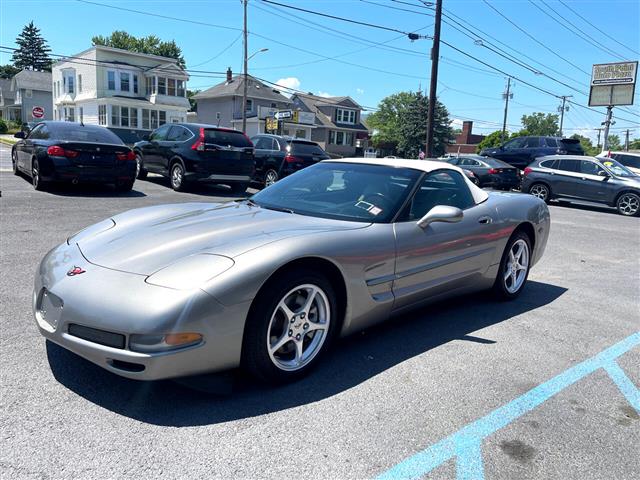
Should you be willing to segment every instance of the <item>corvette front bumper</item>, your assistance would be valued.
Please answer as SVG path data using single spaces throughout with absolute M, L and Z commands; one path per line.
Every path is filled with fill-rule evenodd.
M 33 296 L 33 308 L 35 320 L 42 335 L 53 342 L 114 373 L 132 379 L 153 380 L 193 375 L 230 369 L 239 366 L 244 325 L 250 302 L 228 306 L 223 305 L 210 295 L 199 289 L 184 291 L 151 285 L 145 282 L 146 276 L 118 271 L 91 264 L 82 255 L 77 246 L 64 243 L 45 256 L 36 273 Z M 201 343 L 169 351 L 154 353 L 143 353 L 129 350 L 129 338 L 131 334 L 158 335 L 193 332 L 203 335 Z M 83 273 L 67 275 L 75 267 L 80 267 Z

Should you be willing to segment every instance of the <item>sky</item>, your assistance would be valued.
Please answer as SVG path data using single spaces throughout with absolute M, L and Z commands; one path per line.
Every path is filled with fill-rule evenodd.
M 586 110 L 592 64 L 638 59 L 640 48 L 640 2 L 636 0 L 443 0 L 442 39 L 453 47 L 441 43 L 437 98 L 447 107 L 455 127 L 465 120 L 474 120 L 474 133 L 487 133 L 501 129 L 507 76 L 513 76 L 507 124 L 510 131 L 520 130 L 521 115 L 535 112 L 556 113 L 561 100 L 532 88 L 531 84 L 555 95 L 573 95 L 564 119 L 564 135 L 578 133 L 595 139 L 606 109 Z M 350 96 L 369 111 L 373 111 L 384 97 L 400 91 L 428 90 L 431 66 L 429 58 L 431 39 L 409 40 L 405 32 L 433 35 L 433 11 L 418 0 L 273 0 L 281 3 L 388 28 L 383 29 L 317 16 L 256 0 L 248 0 L 249 54 L 257 53 L 249 62 L 249 74 L 302 91 L 328 96 Z M 108 35 L 115 30 L 124 30 L 135 36 L 155 35 L 164 40 L 175 40 L 183 52 L 188 69 L 203 71 L 191 73 L 188 89 L 205 89 L 220 82 L 228 66 L 236 73 L 242 72 L 242 0 L 0 0 L 0 45 L 15 48 L 15 37 L 32 19 L 56 55 L 73 55 L 90 47 L 93 35 Z M 636 106 L 615 108 L 612 133 L 622 135 L 629 129 L 631 138 L 640 138 L 640 88 L 636 87 Z M 504 72 L 499 73 L 454 49 L 458 49 Z M 0 64 L 9 63 L 11 54 L 0 53 Z M 479 46 L 477 35 L 486 39 Z M 137 10 L 146 14 L 123 10 Z

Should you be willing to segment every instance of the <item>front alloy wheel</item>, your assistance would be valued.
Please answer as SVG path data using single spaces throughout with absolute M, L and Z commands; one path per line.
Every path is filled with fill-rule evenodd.
M 545 185 L 540 183 L 536 183 L 530 187 L 529 192 L 532 195 L 544 201 L 548 201 L 550 195 L 549 188 Z
M 640 214 L 640 196 L 634 193 L 628 192 L 620 196 L 616 204 L 618 212 L 623 215 L 628 216 L 634 216 Z
M 528 235 L 521 231 L 519 231 L 510 239 L 504 252 L 501 260 L 499 270 L 493 287 L 496 294 L 503 299 L 512 299 L 518 296 L 521 292 L 527 280 L 531 264 L 531 242 Z
M 143 164 L 143 160 L 140 154 L 136 154 L 136 178 L 141 180 L 146 178 L 148 173 L 144 168 Z
M 20 175 L 20 173 L 17 164 L 17 154 L 15 150 L 12 153 L 12 170 L 14 175 Z

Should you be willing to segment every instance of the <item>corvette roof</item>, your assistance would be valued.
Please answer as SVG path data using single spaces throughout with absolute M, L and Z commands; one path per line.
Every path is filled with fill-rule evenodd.
M 442 161 L 432 160 L 426 160 L 390 158 L 361 158 L 351 157 L 353 158 L 331 159 L 325 160 L 322 162 L 349 163 L 375 165 L 406 168 L 409 168 L 426 172 L 445 169 L 454 170 L 462 174 L 469 188 L 476 203 L 482 203 L 489 197 L 488 193 L 474 184 L 462 171 L 463 170 L 458 167 Z

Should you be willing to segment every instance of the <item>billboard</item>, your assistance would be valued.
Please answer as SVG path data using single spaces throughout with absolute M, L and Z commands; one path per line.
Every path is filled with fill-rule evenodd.
M 603 106 L 632 105 L 634 102 L 634 95 L 638 66 L 638 61 L 630 61 L 605 64 L 597 64 L 593 65 L 589 101 L 589 106 Z

